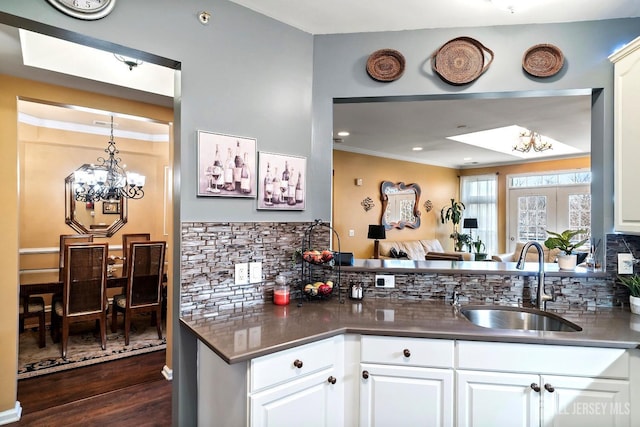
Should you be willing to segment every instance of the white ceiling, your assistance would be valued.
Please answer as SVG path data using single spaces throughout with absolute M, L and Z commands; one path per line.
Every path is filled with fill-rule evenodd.
M 230 0 L 233 2 L 312 34 L 350 33 L 380 31 L 395 31 L 434 28 L 444 28 L 569 22 L 634 17 L 640 16 L 640 2 L 636 0 L 493 0 L 379 0 Z M 499 7 L 503 5 L 513 5 L 514 13 Z
M 583 156 L 590 152 L 591 95 L 514 98 L 433 100 L 396 102 L 334 104 L 334 141 L 334 149 L 452 168 L 467 168 L 555 158 Z M 537 153 L 532 151 L 523 156 L 517 152 L 500 153 L 447 139 L 451 136 L 509 126 L 518 125 L 578 149 L 580 154 L 569 156 L 560 156 L 553 150 Z M 350 136 L 338 137 L 337 133 L 343 130 L 350 132 Z M 516 141 L 504 141 L 509 150 Z M 418 152 L 411 149 L 418 145 L 424 149 Z

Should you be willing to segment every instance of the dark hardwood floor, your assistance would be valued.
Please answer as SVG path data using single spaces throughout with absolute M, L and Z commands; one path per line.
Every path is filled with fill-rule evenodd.
M 36 426 L 40 427 L 109 425 L 124 426 L 171 426 L 171 381 L 167 381 L 161 373 L 162 369 L 165 364 L 165 351 L 154 352 L 33 378 L 18 381 L 18 400 L 22 407 L 22 418 L 15 426 Z

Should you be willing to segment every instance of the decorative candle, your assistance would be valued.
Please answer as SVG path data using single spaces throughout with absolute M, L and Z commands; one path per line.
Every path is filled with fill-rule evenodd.
M 286 282 L 286 277 L 282 275 L 278 275 L 276 278 L 276 284 L 274 288 L 273 300 L 274 304 L 279 305 L 288 305 L 290 302 L 290 289 Z

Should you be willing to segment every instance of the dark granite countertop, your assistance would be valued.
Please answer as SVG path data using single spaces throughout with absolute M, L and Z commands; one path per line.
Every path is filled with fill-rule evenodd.
M 447 303 L 435 301 L 410 301 L 391 299 L 365 299 L 361 301 L 346 300 L 342 305 L 336 296 L 330 300 L 306 302 L 299 306 L 294 302 L 287 306 L 278 306 L 268 303 L 243 309 L 228 310 L 209 315 L 187 316 L 181 318 L 181 323 L 194 333 L 201 341 L 228 363 L 232 364 L 336 335 L 347 333 L 375 335 L 543 344 L 623 348 L 640 348 L 640 316 L 631 314 L 627 307 L 600 308 L 593 310 L 574 308 L 548 310 L 582 327 L 581 332 L 557 332 L 487 329 L 472 324 L 454 307 Z
M 526 262 L 523 270 L 516 269 L 516 262 L 476 261 L 448 261 L 436 260 L 432 261 L 389 259 L 355 259 L 353 266 L 342 266 L 341 270 L 347 272 L 374 272 L 397 273 L 456 274 L 479 274 L 520 275 L 525 276 L 536 275 L 538 271 L 538 262 Z M 551 277 L 589 277 L 600 278 L 609 277 L 608 273 L 601 270 L 594 270 L 579 266 L 572 270 L 560 270 L 557 263 L 545 263 L 545 274 Z

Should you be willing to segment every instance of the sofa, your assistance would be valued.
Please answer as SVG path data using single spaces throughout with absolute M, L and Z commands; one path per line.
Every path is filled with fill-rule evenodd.
M 517 262 L 526 242 L 518 242 L 513 252 L 493 255 L 491 259 L 501 262 Z M 558 249 L 554 249 L 550 250 L 543 245 L 544 261 L 546 263 L 555 263 L 557 256 L 562 252 Z M 525 261 L 530 262 L 538 262 L 538 253 L 535 247 L 530 247 L 527 252 Z
M 394 258 L 391 253 L 392 247 L 397 253 L 404 252 L 407 256 L 401 258 L 414 260 L 437 259 L 448 260 L 461 259 L 467 261 L 473 260 L 473 254 L 464 252 L 445 251 L 438 239 L 423 239 L 421 240 L 409 240 L 405 241 L 383 240 L 379 240 L 379 258 L 384 259 L 389 259 Z

